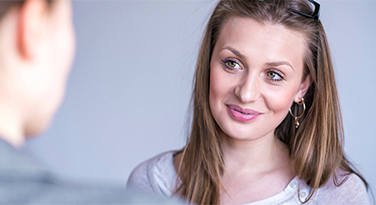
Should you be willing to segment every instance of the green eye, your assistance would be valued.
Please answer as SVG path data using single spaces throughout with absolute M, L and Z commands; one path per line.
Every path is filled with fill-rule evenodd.
M 224 60 L 222 60 L 222 64 L 223 68 L 229 71 L 238 71 L 242 70 L 242 68 L 240 64 L 240 62 L 239 64 L 236 60 L 226 59 Z
M 275 81 L 280 81 L 285 79 L 283 78 L 281 73 L 280 75 L 277 71 L 267 71 L 266 73 L 266 77 L 270 80 Z
M 233 68 L 237 65 L 237 63 L 233 61 L 230 61 L 226 64 L 229 64 L 227 65 Z
M 273 72 L 268 72 L 267 75 L 268 77 L 273 78 L 277 75 Z

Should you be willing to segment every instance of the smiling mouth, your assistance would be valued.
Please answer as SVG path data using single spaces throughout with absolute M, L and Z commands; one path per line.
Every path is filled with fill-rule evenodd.
M 238 121 L 247 122 L 252 121 L 258 118 L 262 113 L 259 112 L 254 110 L 243 108 L 237 105 L 232 104 L 228 104 L 227 106 L 229 113 L 232 117 L 234 119 Z
M 234 111 L 235 111 L 242 114 L 247 115 L 253 115 L 255 114 L 245 113 L 238 110 L 234 109 Z
M 262 113 L 259 112 L 254 110 L 243 108 L 237 105 L 232 104 L 228 104 L 227 107 L 232 110 L 237 112 L 238 113 L 246 115 L 258 115 Z

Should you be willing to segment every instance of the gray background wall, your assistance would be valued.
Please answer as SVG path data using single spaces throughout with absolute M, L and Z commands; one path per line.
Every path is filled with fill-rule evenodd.
M 43 162 L 61 175 L 74 179 L 117 182 L 125 184 L 132 169 L 141 162 L 159 153 L 180 148 L 184 145 L 186 135 L 185 124 L 191 92 L 191 86 L 196 56 L 204 26 L 216 1 L 77 1 L 73 1 L 74 9 L 74 20 L 77 36 L 77 55 L 69 81 L 66 98 L 50 129 L 39 138 L 31 140 L 25 145 Z M 375 132 L 376 72 L 376 1 L 321 1 L 321 18 L 327 33 L 332 50 L 337 77 L 346 135 L 346 152 L 373 187 L 376 187 L 376 136 Z

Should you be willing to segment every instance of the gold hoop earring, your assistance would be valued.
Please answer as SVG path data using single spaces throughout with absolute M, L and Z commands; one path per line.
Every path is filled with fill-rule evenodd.
M 298 119 L 302 117 L 304 115 L 306 108 L 306 106 L 304 102 L 304 98 L 301 98 L 301 102 L 297 103 L 299 105 L 303 105 L 303 111 L 301 115 L 299 116 L 295 116 L 292 112 L 290 107 L 289 111 L 292 116 L 293 118 L 294 116 L 295 122 L 295 127 L 298 128 L 300 124 L 299 123 Z

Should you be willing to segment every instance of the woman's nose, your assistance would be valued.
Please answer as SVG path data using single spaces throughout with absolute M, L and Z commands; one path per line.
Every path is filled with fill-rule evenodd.
M 248 74 L 245 76 L 240 80 L 238 85 L 236 86 L 234 91 L 236 96 L 237 96 L 242 103 L 246 103 L 253 102 L 258 100 L 260 96 L 260 92 L 257 80 L 258 80 L 256 75 L 252 75 Z

